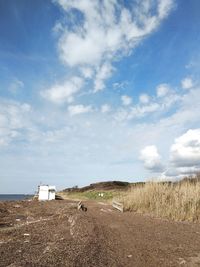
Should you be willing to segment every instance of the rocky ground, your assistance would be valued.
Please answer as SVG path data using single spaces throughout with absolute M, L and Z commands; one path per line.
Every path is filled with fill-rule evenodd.
M 64 200 L 62 201 L 39 202 L 37 201 L 24 201 L 0 202 L 0 266 L 20 267 L 21 266 L 90 266 L 96 267 L 101 266 L 139 266 L 143 267 L 158 266 L 200 266 L 200 225 L 191 223 L 179 222 L 172 222 L 165 220 L 127 212 L 121 213 L 114 209 L 109 205 L 104 203 L 89 201 L 85 203 L 88 209 L 87 213 L 76 209 L 77 203 L 70 201 Z

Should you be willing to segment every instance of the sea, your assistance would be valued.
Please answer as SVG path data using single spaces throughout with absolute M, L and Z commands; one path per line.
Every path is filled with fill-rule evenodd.
M 23 194 L 0 194 L 0 201 L 12 201 L 16 200 L 14 201 L 20 200 L 31 199 L 29 198 L 33 197 L 33 195 Z

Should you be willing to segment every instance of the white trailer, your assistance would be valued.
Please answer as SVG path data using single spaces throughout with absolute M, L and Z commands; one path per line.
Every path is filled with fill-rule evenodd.
M 54 200 L 55 198 L 56 187 L 54 186 L 45 185 L 41 185 L 39 186 L 38 187 L 38 199 L 41 200 L 45 201 L 46 200 Z

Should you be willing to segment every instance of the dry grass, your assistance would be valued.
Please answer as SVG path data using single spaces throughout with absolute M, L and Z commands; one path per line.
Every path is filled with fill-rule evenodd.
M 174 183 L 169 183 L 147 182 L 144 186 L 136 187 L 132 187 L 129 192 L 122 196 L 119 200 L 124 203 L 125 210 L 129 210 L 134 211 L 141 213 L 149 213 L 156 216 L 161 217 L 169 218 L 175 220 L 183 221 L 183 220 L 200 222 L 200 174 L 194 179 L 186 178 L 180 182 Z

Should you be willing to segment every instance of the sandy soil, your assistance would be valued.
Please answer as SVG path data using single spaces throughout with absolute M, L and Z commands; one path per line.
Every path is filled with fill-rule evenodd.
M 87 212 L 77 211 L 75 202 L 63 200 L 65 201 L 38 202 L 34 201 L 6 202 L 0 202 L 0 266 L 20 267 L 21 266 L 80 266 L 91 266 L 95 267 L 102 266 L 139 266 L 143 267 L 158 266 L 200 266 L 200 225 L 190 223 L 174 222 L 142 215 L 127 212 L 121 213 L 115 210 L 108 204 L 100 203 L 89 201 L 85 203 L 88 208 Z

